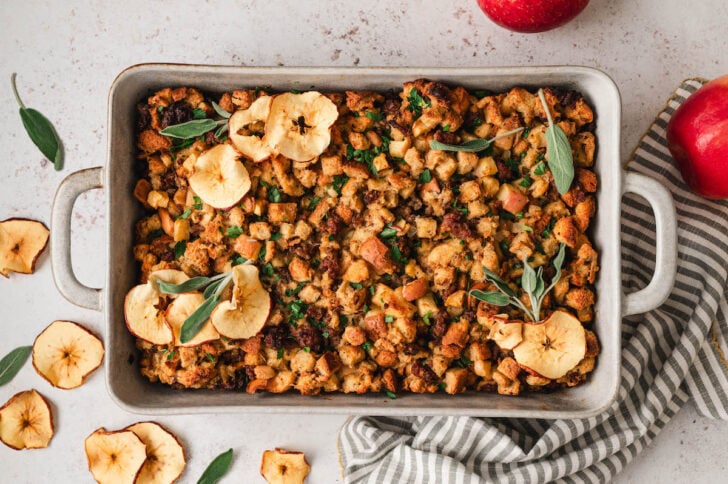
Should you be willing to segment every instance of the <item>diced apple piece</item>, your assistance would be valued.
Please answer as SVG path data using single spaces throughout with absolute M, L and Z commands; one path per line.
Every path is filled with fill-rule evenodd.
M 511 184 L 502 184 L 496 196 L 497 200 L 500 201 L 503 209 L 515 215 L 521 212 L 528 202 L 528 197 Z

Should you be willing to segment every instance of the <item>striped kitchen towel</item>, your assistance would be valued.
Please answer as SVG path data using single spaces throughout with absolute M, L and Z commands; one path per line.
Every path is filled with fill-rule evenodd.
M 627 168 L 657 179 L 672 191 L 678 214 L 679 257 L 676 285 L 668 301 L 659 309 L 623 320 L 622 379 L 618 399 L 605 414 L 581 420 L 543 420 L 452 417 L 417 417 L 405 418 L 359 417 L 350 419 L 339 434 L 339 448 L 346 483 L 464 483 L 487 482 L 541 483 L 555 480 L 596 483 L 606 481 L 626 466 L 659 432 L 691 396 L 702 414 L 713 418 L 728 419 L 728 333 L 726 287 L 728 276 L 728 202 L 709 201 L 693 195 L 685 186 L 665 144 L 665 127 L 675 109 L 703 83 L 699 80 L 687 80 L 680 86 L 639 144 Z M 623 280 L 628 292 L 647 285 L 654 269 L 654 222 L 649 205 L 639 197 L 631 195 L 624 198 L 622 224 Z

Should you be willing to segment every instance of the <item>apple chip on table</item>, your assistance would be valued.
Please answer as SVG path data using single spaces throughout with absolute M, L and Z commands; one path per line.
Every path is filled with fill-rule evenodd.
M 585 382 L 600 348 L 592 330 L 598 254 L 590 241 L 589 224 L 596 211 L 597 178 L 592 168 L 596 146 L 593 110 L 579 93 L 547 88 L 538 93 L 517 87 L 502 93 L 487 93 L 420 79 L 405 83 L 399 92 L 277 92 L 271 89 L 242 89 L 206 97 L 192 87 L 159 90 L 145 101 L 138 140 L 141 177 L 134 192 L 146 211 L 137 224 L 134 255 L 140 266 L 140 284 L 130 290 L 125 307 L 127 327 L 138 340 L 140 370 L 148 379 L 176 387 L 317 394 L 322 392 L 381 393 L 395 399 L 400 392 L 455 394 L 470 390 L 516 395 L 526 391 L 548 391 Z M 555 157 L 546 155 L 554 131 L 572 152 L 554 180 Z M 177 116 L 170 127 L 166 109 L 182 114 L 204 105 L 208 123 Z M 526 268 L 538 276 L 528 291 L 522 285 Z M 539 349 L 544 338 L 554 342 L 545 352 Z

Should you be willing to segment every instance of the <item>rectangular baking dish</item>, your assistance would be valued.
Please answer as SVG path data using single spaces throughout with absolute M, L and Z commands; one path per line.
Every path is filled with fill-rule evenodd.
M 457 415 L 503 417 L 583 418 L 603 412 L 616 398 L 620 379 L 620 325 L 623 316 L 647 311 L 661 304 L 670 292 L 675 274 L 676 247 L 675 212 L 669 192 L 653 180 L 637 174 L 623 172 L 620 161 L 621 106 L 619 92 L 613 81 L 601 71 L 584 67 L 444 68 L 299 68 L 227 67 L 192 65 L 148 64 L 130 67 L 118 75 L 110 90 L 108 105 L 108 158 L 106 166 L 83 170 L 70 175 L 60 185 L 54 201 L 51 236 L 52 267 L 59 292 L 76 305 L 103 311 L 106 322 L 106 380 L 111 397 L 126 411 L 145 414 L 236 412 L 281 413 L 333 413 L 404 416 L 427 415 Z M 142 212 L 132 196 L 134 177 L 136 104 L 152 91 L 167 86 L 192 86 L 216 93 L 237 88 L 268 85 L 278 90 L 377 90 L 400 89 L 404 81 L 425 78 L 479 89 L 504 90 L 517 85 L 529 88 L 552 86 L 580 91 L 595 110 L 598 151 L 595 166 L 599 179 L 598 208 L 592 229 L 601 267 L 596 285 L 595 328 L 602 346 L 596 369 L 583 386 L 547 394 L 528 394 L 515 397 L 473 392 L 452 396 L 444 394 L 401 394 L 394 401 L 381 394 L 351 395 L 334 393 L 317 396 L 254 394 L 200 390 L 177 390 L 142 379 L 135 361 L 134 339 L 125 326 L 123 310 L 125 293 L 137 282 L 138 270 L 132 255 L 134 224 Z M 103 187 L 106 192 L 108 259 L 105 289 L 83 287 L 73 273 L 70 257 L 70 229 L 73 201 L 86 190 Z M 656 273 L 646 289 L 624 296 L 621 285 L 620 230 L 620 203 L 624 192 L 634 192 L 645 198 L 654 210 L 658 235 Z

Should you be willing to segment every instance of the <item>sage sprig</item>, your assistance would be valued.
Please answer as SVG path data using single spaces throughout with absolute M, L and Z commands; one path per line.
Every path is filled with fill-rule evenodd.
M 22 367 L 30 355 L 32 350 L 32 346 L 22 346 L 13 350 L 0 360 L 0 386 L 4 385 L 12 380 Z
M 31 140 L 38 148 L 47 159 L 53 162 L 55 170 L 62 170 L 63 162 L 62 144 L 51 122 L 42 114 L 36 110 L 26 107 L 19 96 L 16 85 L 16 73 L 11 74 L 11 82 L 12 90 L 19 108 L 19 113 L 24 127 Z
M 230 271 L 211 277 L 196 277 L 188 280 L 180 284 L 172 284 L 161 281 L 157 282 L 160 292 L 167 294 L 178 294 L 190 292 L 204 288 L 203 295 L 205 299 L 203 303 L 185 320 L 180 331 L 180 341 L 184 343 L 188 342 L 194 338 L 200 331 L 208 319 L 215 308 L 220 302 L 222 293 L 228 286 L 232 280 L 232 271 Z
M 198 480 L 196 484 L 216 484 L 227 472 L 232 462 L 233 454 L 233 449 L 229 449 L 229 450 L 219 455 L 211 462 Z
M 497 135 L 494 137 L 486 139 L 475 139 L 467 141 L 459 145 L 446 144 L 435 140 L 430 140 L 430 148 L 436 150 L 462 152 L 479 152 L 486 149 L 497 140 L 520 132 L 525 129 L 521 127 Z
M 572 182 L 574 178 L 574 170 L 573 157 L 570 143 L 566 134 L 558 125 L 554 124 L 553 120 L 542 89 L 539 89 L 538 94 L 541 103 L 546 114 L 549 125 L 545 133 L 547 144 L 548 165 L 553 175 L 555 184 L 558 191 L 562 195 L 569 191 Z
M 162 135 L 173 138 L 184 140 L 193 139 L 203 135 L 208 132 L 216 128 L 215 137 L 218 138 L 228 130 L 228 120 L 232 114 L 222 109 L 217 103 L 212 102 L 213 109 L 222 119 L 217 120 L 211 119 L 195 119 L 182 123 L 166 127 L 160 131 Z
M 522 310 L 530 320 L 536 322 L 540 321 L 540 309 L 545 297 L 561 278 L 561 270 L 565 256 L 565 244 L 562 243 L 556 256 L 552 262 L 556 272 L 549 285 L 547 287 L 543 278 L 543 267 L 539 267 L 537 272 L 529 265 L 527 260 L 523 259 L 523 273 L 521 279 L 521 289 L 529 296 L 530 308 L 523 303 L 513 289 L 496 274 L 489 270 L 484 268 L 486 278 L 496 286 L 498 292 L 487 292 L 479 290 L 471 290 L 470 294 L 477 299 L 498 306 L 504 306 L 511 305 Z

